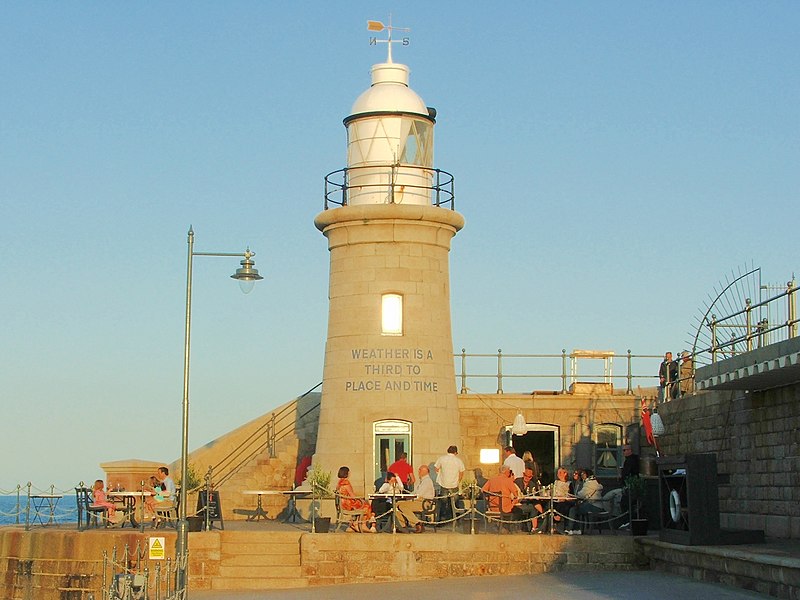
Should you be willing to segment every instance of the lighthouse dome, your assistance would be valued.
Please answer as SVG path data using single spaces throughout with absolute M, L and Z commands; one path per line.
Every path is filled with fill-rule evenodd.
M 407 65 L 396 63 L 380 63 L 372 66 L 371 74 L 372 80 L 371 87 L 360 95 L 353 105 L 350 118 L 364 113 L 385 112 L 398 112 L 418 114 L 428 117 L 429 113 L 424 102 L 408 85 L 410 71 Z

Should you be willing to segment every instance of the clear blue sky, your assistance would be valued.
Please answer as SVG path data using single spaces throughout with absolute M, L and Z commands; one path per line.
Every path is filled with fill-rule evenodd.
M 395 60 L 411 66 L 411 85 L 437 113 L 435 166 L 455 174 L 458 210 L 468 222 L 453 242 L 451 261 L 454 349 L 477 353 L 557 353 L 563 348 L 593 348 L 649 354 L 682 348 L 714 285 L 745 265 L 761 266 L 765 282 L 785 282 L 798 268 L 798 190 L 800 186 L 800 4 L 794 1 L 618 2 L 276 2 L 70 3 L 4 2 L 0 22 L 0 222 L 0 396 L 3 413 L 0 490 L 27 482 L 64 487 L 102 475 L 97 463 L 130 458 L 171 461 L 179 455 L 186 230 L 194 225 L 197 251 L 235 252 L 250 244 L 265 280 L 248 297 L 227 277 L 237 265 L 234 259 L 195 260 L 191 440 L 192 449 L 292 398 L 321 381 L 327 314 L 328 246 L 312 221 L 322 208 L 323 176 L 346 165 L 343 119 L 369 82 L 369 67 L 385 59 L 385 45 L 368 46 L 367 18 L 411 27 L 411 46 L 395 49 Z

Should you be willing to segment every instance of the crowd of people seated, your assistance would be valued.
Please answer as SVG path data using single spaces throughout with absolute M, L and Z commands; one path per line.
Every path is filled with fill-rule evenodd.
M 576 469 L 571 472 L 562 466 L 557 469 L 551 484 L 546 487 L 542 485 L 543 471 L 529 450 L 519 457 L 512 446 L 504 447 L 505 459 L 496 475 L 487 479 L 480 468 L 474 470 L 474 484 L 469 492 L 465 492 L 462 485 L 466 469 L 456 446 L 452 446 L 430 466 L 422 465 L 415 471 L 402 452 L 383 477 L 375 481 L 374 493 L 369 495 L 370 499 L 357 496 L 349 479 L 350 469 L 346 465 L 339 469 L 336 490 L 341 508 L 356 515 L 349 524 L 349 531 L 376 533 L 380 531 L 423 532 L 426 526 L 452 523 L 471 508 L 498 523 L 500 532 L 522 531 L 533 533 L 553 532 L 577 535 L 582 534 L 582 525 L 601 512 L 605 516 L 618 515 L 624 492 L 621 485 L 604 494 L 603 485 L 591 469 Z M 638 475 L 638 458 L 626 444 L 623 448 L 625 462 L 619 474 L 620 485 L 628 475 Z M 465 510 L 464 501 L 475 502 Z
M 177 488 L 173 480 L 169 475 L 169 467 L 163 466 L 158 468 L 156 474 L 150 477 L 141 490 L 150 494 L 143 496 L 142 501 L 144 506 L 143 515 L 145 522 L 149 521 L 155 524 L 159 510 L 173 508 L 175 504 Z M 112 492 L 126 492 L 119 485 L 113 490 L 110 482 L 107 487 L 102 479 L 97 479 L 92 488 L 92 508 L 104 508 L 106 522 L 111 525 L 118 525 L 123 522 L 126 516 L 123 511 L 124 503 L 122 499 L 108 494 Z

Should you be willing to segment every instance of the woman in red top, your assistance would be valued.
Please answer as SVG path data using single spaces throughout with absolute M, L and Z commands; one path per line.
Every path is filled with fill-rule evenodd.
M 339 478 L 336 489 L 336 493 L 340 496 L 341 507 L 345 510 L 363 510 L 363 516 L 359 518 L 356 522 L 350 524 L 350 530 L 358 532 L 368 531 L 374 533 L 376 532 L 374 521 L 374 515 L 372 514 L 369 502 L 362 498 L 356 497 L 352 486 L 349 480 L 349 467 L 344 466 L 339 469 L 337 475 Z

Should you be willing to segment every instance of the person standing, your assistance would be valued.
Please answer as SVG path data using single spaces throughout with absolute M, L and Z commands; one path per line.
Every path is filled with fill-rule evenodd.
M 507 446 L 504 448 L 505 458 L 503 465 L 509 467 L 513 474 L 512 477 L 519 488 L 522 489 L 523 485 L 523 477 L 525 469 L 525 463 L 523 459 L 516 455 L 515 449 L 511 446 Z
M 692 358 L 688 351 L 683 351 L 681 354 L 681 360 L 679 370 L 680 379 L 679 384 L 681 396 L 683 396 L 694 392 L 695 385 L 694 376 L 694 367 Z
M 407 462 L 407 452 L 401 452 L 397 460 L 389 466 L 388 471 L 395 473 L 403 486 L 406 490 L 411 491 L 415 482 L 414 471 L 413 467 Z
M 674 399 L 677 394 L 677 389 L 676 384 L 678 377 L 678 366 L 671 352 L 666 352 L 665 357 L 659 368 L 659 402 L 664 402 L 670 399 Z
M 458 456 L 458 448 L 454 444 L 448 447 L 446 454 L 439 457 L 434 464 L 441 496 L 447 496 L 444 498 L 440 498 L 438 504 L 438 512 L 440 521 L 448 520 L 454 517 L 454 508 L 457 495 L 459 491 L 459 485 L 463 477 L 465 469 L 464 464 Z

